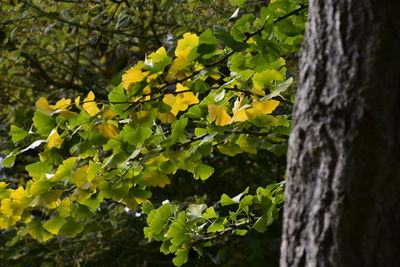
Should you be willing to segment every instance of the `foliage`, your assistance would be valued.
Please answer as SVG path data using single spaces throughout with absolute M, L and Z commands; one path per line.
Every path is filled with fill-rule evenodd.
M 31 178 L 18 184 L 0 182 L 0 228 L 17 226 L 36 240 L 44 242 L 58 235 L 72 237 L 88 231 L 91 220 L 105 203 L 120 203 L 130 210 L 147 215 L 144 236 L 149 240 L 162 241 L 161 252 L 174 255 L 173 263 L 178 266 L 186 263 L 191 248 L 201 254 L 221 238 L 233 234 L 241 236 L 251 229 L 262 232 L 277 219 L 283 200 L 282 183 L 265 184 L 246 189 L 236 197 L 229 197 L 226 192 L 215 192 L 221 195 L 218 202 L 193 195 L 192 201 L 173 201 L 161 204 L 156 195 L 171 186 L 177 186 L 176 180 L 189 174 L 200 183 L 205 183 L 221 165 L 213 159 L 245 153 L 252 155 L 261 154 L 264 149 L 278 158 L 285 154 L 290 127 L 290 114 L 292 98 L 290 90 L 295 80 L 288 75 L 286 62 L 300 47 L 305 20 L 305 2 L 296 0 L 276 0 L 261 8 L 258 17 L 247 14 L 236 15 L 245 1 L 229 1 L 237 10 L 231 18 L 199 33 L 186 32 L 178 42 L 173 53 L 168 53 L 169 47 L 161 47 L 125 71 L 118 82 L 113 82 L 107 99 L 99 98 L 93 90 L 73 99 L 65 97 L 51 105 L 45 97 L 40 97 L 36 102 L 32 128 L 28 131 L 14 125 L 10 128 L 12 140 L 17 146 L 1 163 L 7 167 L 12 167 L 16 159 L 28 151 L 40 149 L 39 159 L 25 167 Z M 170 4 L 174 1 L 164 1 L 165 8 Z

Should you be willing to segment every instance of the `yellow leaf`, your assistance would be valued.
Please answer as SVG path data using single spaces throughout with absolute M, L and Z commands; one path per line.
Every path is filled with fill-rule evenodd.
M 80 96 L 79 96 L 75 98 L 74 102 L 77 108 L 80 108 Z
M 183 103 L 187 105 L 190 105 L 199 103 L 198 97 L 193 94 L 193 93 L 188 91 L 189 89 L 189 88 L 182 85 L 183 84 L 178 83 L 176 88 L 176 92 L 180 92 L 187 91 L 187 92 L 177 94 L 177 99 L 174 101 L 178 101 Z
M 122 76 L 123 87 L 126 89 L 128 89 L 129 88 L 131 84 L 142 81 L 145 76 L 143 72 L 142 71 L 142 67 L 144 66 L 134 66 L 127 70 Z
M 117 115 L 115 113 L 111 108 L 107 107 L 102 114 L 102 116 L 104 120 L 108 120 L 113 118 Z
M 190 105 L 199 103 L 199 101 L 197 97 L 191 92 L 185 92 L 190 89 L 180 84 L 178 82 L 176 92 L 179 93 L 175 96 L 171 94 L 164 95 L 163 102 L 168 105 L 172 108 L 170 112 L 174 115 L 177 115 L 179 111 L 185 111 L 188 107 Z M 186 91 L 182 93 L 180 93 L 182 91 Z
M 223 126 L 229 124 L 231 120 L 231 118 L 227 112 L 226 111 L 224 106 L 215 105 L 213 104 L 209 104 L 208 107 L 209 116 L 213 122 L 215 119 L 215 124 L 219 126 Z
M 233 112 L 233 121 L 235 122 L 239 122 L 249 120 L 251 117 L 251 113 L 250 115 L 247 109 L 242 109 L 235 112 Z
M 91 116 L 93 116 L 97 115 L 100 111 L 97 106 L 96 102 L 94 101 L 95 97 L 94 93 L 91 91 L 90 91 L 87 96 L 84 100 L 85 103 L 83 105 L 84 110 Z
M 170 74 L 174 74 L 178 71 L 182 70 L 186 67 L 188 63 L 188 59 L 189 55 L 193 49 L 199 45 L 199 38 L 197 35 L 189 33 L 185 33 L 182 39 L 178 41 L 178 43 L 177 47 L 175 51 L 175 56 L 177 57 L 172 63 L 171 67 L 169 71 Z
M 102 123 L 97 126 L 97 127 L 102 134 L 107 138 L 109 139 L 113 138 L 118 135 L 119 131 L 118 127 L 115 126 L 115 125 L 105 122 Z
M 151 88 L 148 84 L 147 86 L 143 88 L 143 94 L 146 95 L 151 93 Z
M 148 83 L 155 79 L 161 74 L 162 74 L 162 72 L 159 72 L 152 74 L 148 76 L 147 75 L 146 82 Z M 144 92 L 146 88 L 143 90 L 143 93 L 146 93 Z M 149 91 L 148 93 L 150 93 Z
M 188 48 L 190 48 L 190 50 L 193 48 L 198 46 L 199 44 L 199 37 L 195 34 L 189 33 L 185 33 L 182 39 L 178 41 L 178 43 L 177 47 L 175 51 L 175 54 L 178 58 L 180 53 Z
M 188 62 L 188 56 L 192 49 L 191 48 L 187 48 L 179 53 L 178 56 L 172 63 L 169 73 L 174 73 L 180 70 L 182 70 L 187 66 Z
M 151 171 L 153 172 L 146 173 L 143 178 L 146 184 L 150 186 L 154 186 L 165 187 L 165 185 L 172 183 L 171 182 L 168 176 L 158 171 Z
M 265 96 L 266 95 L 264 90 L 258 88 L 254 88 L 253 87 L 252 92 L 260 96 Z
M 274 100 L 261 100 L 263 101 L 258 101 L 253 103 L 253 108 L 251 108 L 247 110 L 251 117 L 251 118 L 255 118 L 257 116 L 261 114 L 269 114 L 273 112 L 279 104 L 281 102 Z
M 12 216 L 14 211 L 13 210 L 11 207 L 11 199 L 9 198 L 3 198 L 1 202 L 0 209 L 1 213 L 8 217 Z
M 55 105 L 50 105 L 51 108 L 55 110 L 66 110 L 69 105 L 70 105 L 71 101 L 71 99 L 67 99 L 63 98 L 62 99 L 58 101 Z
M 157 117 L 161 122 L 166 123 L 171 123 L 175 121 L 176 119 L 175 115 L 169 112 L 167 113 L 162 113 L 158 112 L 157 115 Z
M 49 115 L 52 114 L 53 110 L 49 105 L 47 101 L 44 97 L 40 97 L 36 102 L 35 104 L 37 109 L 44 113 Z
M 22 186 L 20 186 L 10 194 L 10 198 L 13 200 L 11 204 L 11 207 L 15 210 L 14 215 L 21 215 L 23 211 L 29 204 L 31 200 L 28 198 L 26 192 Z
M 60 147 L 63 142 L 63 141 L 61 137 L 58 133 L 56 128 L 54 128 L 51 132 L 46 141 L 49 148 L 56 147 Z
M 175 100 L 175 96 L 171 94 L 168 94 L 164 96 L 163 101 L 166 104 L 170 106 L 172 106 Z
M 252 44 L 256 42 L 251 38 L 246 41 L 247 44 Z
M 153 60 L 154 63 L 156 63 L 160 62 L 166 58 L 167 57 L 167 53 L 165 48 L 164 47 L 160 47 L 156 52 L 151 53 L 148 57 Z

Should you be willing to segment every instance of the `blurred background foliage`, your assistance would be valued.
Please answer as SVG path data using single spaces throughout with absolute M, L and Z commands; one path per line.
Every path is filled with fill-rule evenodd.
M 238 0 L 161 0 L 2 0 L 0 4 L 0 147 L 3 155 L 9 153 L 12 147 L 9 136 L 10 123 L 29 130 L 35 102 L 42 95 L 51 101 L 63 97 L 69 98 L 85 94 L 91 90 L 101 99 L 105 99 L 109 89 L 120 82 L 120 75 L 125 69 L 161 46 L 173 51 L 177 39 L 185 32 L 199 33 L 214 25 L 221 25 L 228 29 L 235 19 L 245 14 L 256 14 L 259 9 L 270 2 L 265 0 L 242 1 Z M 122 205 L 111 201 L 102 203 L 101 208 L 91 220 L 91 226 L 74 238 L 56 237 L 42 244 L 35 241 L 22 229 L 0 230 L 0 266 L 110 266 L 172 266 L 171 258 L 159 253 L 159 244 L 145 242 L 142 230 L 145 225 L 145 217 L 142 213 L 124 209 Z M 254 190 L 258 186 L 282 181 L 285 173 L 285 155 L 278 157 L 267 151 L 261 151 L 256 155 L 240 154 L 232 158 L 217 153 L 209 160 L 216 170 L 213 178 L 206 181 L 193 180 L 187 173 L 179 173 L 173 185 L 153 193 L 152 203 L 160 203 L 168 199 L 194 203 L 212 203 L 218 201 L 222 192 L 234 196 L 247 186 Z M 206 252 L 206 257 L 192 257 L 187 266 L 221 265 L 228 266 L 274 266 L 278 265 L 280 237 L 280 223 L 276 222 L 265 234 L 253 232 L 243 237 L 224 237 Z M 22 184 L 28 179 L 23 166 L 31 162 L 35 150 L 18 157 L 13 169 L 0 169 L 0 179 Z M 288 65 L 296 63 L 296 58 L 287 58 Z M 296 73 L 294 68 L 288 70 Z

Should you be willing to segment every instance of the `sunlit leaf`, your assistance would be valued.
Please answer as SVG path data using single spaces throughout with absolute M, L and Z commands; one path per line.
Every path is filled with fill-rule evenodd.
M 84 100 L 83 107 L 86 112 L 91 116 L 93 116 L 97 115 L 100 111 L 97 106 L 97 103 L 94 101 L 95 97 L 94 93 L 91 91 L 90 91 L 87 96 Z
M 210 118 L 213 121 L 215 121 L 215 124 L 219 126 L 223 126 L 228 124 L 231 122 L 231 118 L 227 112 L 226 111 L 224 106 L 212 104 L 208 104 L 208 110 Z

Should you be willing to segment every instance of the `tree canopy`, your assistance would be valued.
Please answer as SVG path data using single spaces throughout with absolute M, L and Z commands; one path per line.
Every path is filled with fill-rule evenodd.
M 179 266 L 196 259 L 196 254 L 217 264 L 239 261 L 249 257 L 271 257 L 271 266 L 276 262 L 279 243 L 279 217 L 284 198 L 285 158 L 291 122 L 291 111 L 296 83 L 296 53 L 301 45 L 306 17 L 307 1 L 295 0 L 256 1 L 78 1 L 24 1 L 6 1 L 0 5 L 3 14 L 0 30 L 2 38 L 1 85 L 6 126 L 2 139 L 6 147 L 2 164 L 5 168 L 0 184 L 0 225 L 6 245 L 0 248 L 2 261 L 12 263 L 32 260 L 57 264 L 94 264 L 98 261 L 117 260 L 122 265 L 135 260 L 142 265 L 155 259 L 142 255 L 152 247 L 171 257 L 173 264 Z M 244 245 L 239 242 L 246 239 L 254 245 L 265 241 L 273 252 L 252 252 L 249 247 L 232 258 L 230 251 Z M 59 258 L 52 256 L 51 247 L 58 247 Z M 4 140 L 9 131 L 14 146 Z M 37 249 L 30 237 L 42 243 Z M 31 253 L 36 250 L 42 251 L 36 259 Z M 62 247 L 56 242 L 67 242 L 68 246 Z M 29 252 L 20 251 L 27 243 Z

